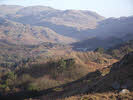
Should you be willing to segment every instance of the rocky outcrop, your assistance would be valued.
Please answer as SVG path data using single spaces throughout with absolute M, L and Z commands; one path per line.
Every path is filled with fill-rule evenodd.
M 120 94 L 129 94 L 130 92 L 130 91 L 126 89 L 122 89 L 124 90 L 120 91 Z

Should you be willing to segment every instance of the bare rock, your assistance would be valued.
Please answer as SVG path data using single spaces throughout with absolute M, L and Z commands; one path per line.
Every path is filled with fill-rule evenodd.
M 124 90 L 120 91 L 120 94 L 129 94 L 130 92 L 130 91 L 126 89 L 122 89 Z

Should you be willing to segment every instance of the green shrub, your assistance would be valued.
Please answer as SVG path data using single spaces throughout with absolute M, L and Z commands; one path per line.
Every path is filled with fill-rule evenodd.
M 63 58 L 59 60 L 58 63 L 58 67 L 57 68 L 58 72 L 63 72 L 65 70 L 67 65 L 66 66 L 66 62 Z
M 94 50 L 95 52 L 104 53 L 104 48 L 98 48 Z
M 3 89 L 7 87 L 7 85 L 5 84 L 0 84 L 0 88 L 4 88 Z
M 61 58 L 58 62 L 57 66 L 58 64 L 57 70 L 60 72 L 62 72 L 68 68 L 72 67 L 75 63 L 75 60 L 73 59 L 65 59 Z
M 38 87 L 33 84 L 29 84 L 27 90 L 32 91 L 38 91 L 40 89 Z
M 53 91 L 58 92 L 64 91 L 63 90 L 63 88 L 54 88 Z
M 12 80 L 16 80 L 17 76 L 13 73 L 15 72 L 8 72 L 6 76 L 6 78 Z

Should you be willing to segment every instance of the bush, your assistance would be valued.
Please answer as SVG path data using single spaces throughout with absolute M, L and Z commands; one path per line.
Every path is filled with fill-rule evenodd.
M 58 63 L 58 67 L 57 68 L 58 72 L 63 72 L 66 68 L 66 62 L 63 58 L 59 60 Z
M 16 80 L 17 76 L 13 73 L 15 72 L 8 72 L 6 76 L 6 78 L 12 80 Z
M 9 86 L 8 88 L 7 86 L 5 89 L 5 92 L 9 92 L 10 90 Z
M 73 59 L 62 59 L 64 58 L 60 59 L 58 62 L 58 65 L 57 70 L 60 72 L 62 72 L 66 69 L 71 67 L 75 64 L 75 60 Z
M 38 91 L 40 89 L 38 87 L 33 84 L 29 84 L 27 90 L 32 91 Z
M 104 48 L 98 48 L 93 51 L 95 52 L 104 53 Z
M 15 83 L 17 76 L 13 73 L 15 72 L 8 72 L 5 76 L 5 81 L 4 79 L 5 82 L 4 83 L 8 86 L 13 86 Z
M 3 89 L 7 87 L 7 85 L 5 84 L 0 84 L 0 88 L 4 88 Z

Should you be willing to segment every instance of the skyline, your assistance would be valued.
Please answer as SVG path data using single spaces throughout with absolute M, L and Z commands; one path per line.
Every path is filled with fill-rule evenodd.
M 48 6 L 56 9 L 65 10 L 71 9 L 78 10 L 88 10 L 96 12 L 101 15 L 108 18 L 109 17 L 117 17 L 128 16 L 132 16 L 133 14 L 133 0 L 116 0 L 118 1 L 114 0 L 109 0 L 111 1 L 103 0 L 98 1 L 96 0 L 91 1 L 93 0 L 33 0 L 35 1 L 31 0 L 1 0 L 0 3 L 0 5 L 4 5 L 2 4 L 9 5 L 14 5 L 29 6 L 33 6 L 37 5 Z

